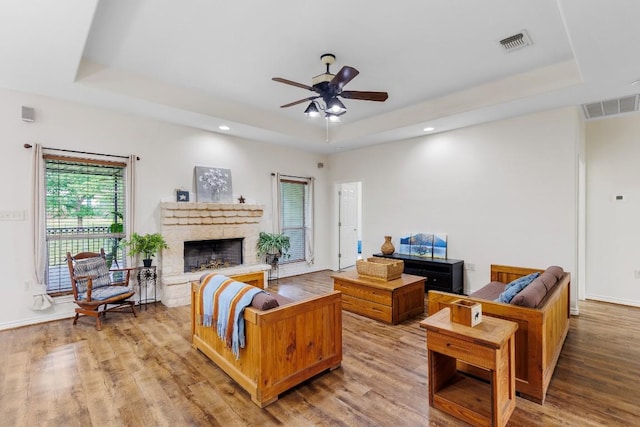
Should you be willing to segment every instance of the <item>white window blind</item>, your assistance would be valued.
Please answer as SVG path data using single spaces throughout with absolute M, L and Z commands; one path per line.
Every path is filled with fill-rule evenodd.
M 290 257 L 282 260 L 282 262 L 295 262 L 305 260 L 305 208 L 307 201 L 305 195 L 306 193 L 305 188 L 307 182 L 283 178 L 280 180 L 281 208 L 281 229 L 282 233 L 289 237 L 291 245 L 289 252 Z

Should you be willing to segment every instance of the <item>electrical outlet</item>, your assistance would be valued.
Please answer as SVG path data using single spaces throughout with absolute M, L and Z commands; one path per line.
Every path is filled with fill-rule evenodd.
M 640 279 L 640 270 L 635 270 L 634 273 L 634 278 L 636 279 Z
M 475 264 L 471 263 L 466 263 L 465 261 L 464 265 L 464 269 L 470 271 L 475 271 Z

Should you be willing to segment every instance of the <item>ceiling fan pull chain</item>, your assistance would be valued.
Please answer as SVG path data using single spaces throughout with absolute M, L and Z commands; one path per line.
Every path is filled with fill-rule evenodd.
M 326 135 L 325 142 L 329 143 L 329 121 L 327 120 L 325 120 L 326 126 Z

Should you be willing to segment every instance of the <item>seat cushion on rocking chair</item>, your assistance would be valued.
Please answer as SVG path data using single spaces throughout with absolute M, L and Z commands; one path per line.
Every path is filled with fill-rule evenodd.
M 132 292 L 127 286 L 104 286 L 92 290 L 91 300 L 102 301 L 107 300 L 114 297 Z M 86 291 L 78 295 L 79 300 L 86 300 L 87 295 Z
M 74 275 L 80 277 L 91 277 L 92 281 L 92 288 L 94 292 L 101 287 L 109 287 L 111 283 L 110 273 L 105 260 L 100 257 L 92 257 L 75 261 L 74 266 Z M 76 279 L 79 294 L 86 294 L 88 280 L 87 278 Z

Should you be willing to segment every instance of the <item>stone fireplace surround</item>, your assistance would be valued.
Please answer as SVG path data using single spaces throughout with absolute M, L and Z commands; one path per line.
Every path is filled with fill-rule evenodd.
M 162 256 L 159 260 L 159 283 L 161 287 L 162 303 L 170 307 L 190 305 L 190 283 L 198 279 L 207 272 L 218 271 L 224 274 L 237 274 L 262 270 L 267 284 L 267 273 L 270 268 L 268 264 L 260 264 L 255 250 L 260 230 L 259 226 L 264 210 L 263 205 L 246 204 L 195 203 L 186 202 L 161 202 L 161 232 L 170 248 L 162 250 Z M 244 238 L 243 247 L 243 265 L 234 267 L 188 273 L 184 273 L 184 241 L 230 239 L 232 238 Z

